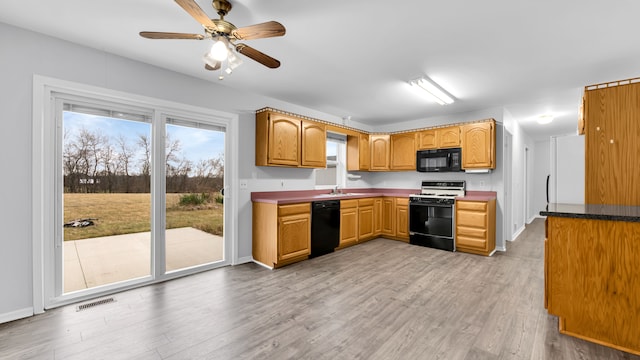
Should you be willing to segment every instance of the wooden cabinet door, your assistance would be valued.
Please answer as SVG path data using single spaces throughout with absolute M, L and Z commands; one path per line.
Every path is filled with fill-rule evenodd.
M 389 141 L 390 135 L 370 135 L 370 141 L 371 159 L 370 170 L 389 170 L 389 162 L 390 154 Z
M 369 134 L 359 134 L 359 169 L 365 171 L 370 169 L 371 157 Z
M 301 166 L 308 167 L 322 168 L 326 167 L 326 127 L 324 124 L 302 120 L 301 139 Z
M 390 236 L 395 236 L 396 234 L 395 223 L 396 219 L 395 210 L 395 198 L 386 197 L 382 199 L 382 234 Z
M 429 130 L 425 130 L 418 132 L 417 137 L 417 147 L 419 150 L 428 149 L 437 149 L 438 145 L 436 137 L 436 129 L 431 129 Z
M 285 260 L 310 254 L 310 225 L 311 217 L 308 213 L 283 216 L 279 217 L 278 222 L 278 260 Z
M 366 205 L 362 206 L 358 205 L 358 240 L 367 240 L 372 238 L 374 233 L 374 212 L 373 205 Z M 373 201 L 370 202 L 373 203 Z
M 461 138 L 462 154 L 462 169 L 491 169 L 495 168 L 495 126 L 493 121 L 467 124 L 461 126 L 462 140 Z
M 409 225 L 408 202 L 408 198 L 396 198 L 396 236 L 401 239 L 408 241 L 409 237 Z
M 358 239 L 358 213 L 357 200 L 342 200 L 341 202 L 340 217 L 340 246 L 344 246 L 356 243 Z
M 640 189 L 637 184 L 640 177 L 640 168 L 637 157 L 640 152 L 640 135 L 638 121 L 640 117 L 640 83 L 629 84 L 585 91 L 585 204 L 607 204 L 640 206 Z
M 438 148 L 452 148 L 460 146 L 460 126 L 450 126 L 452 127 L 441 128 L 437 129 L 437 136 Z
M 268 160 L 269 164 L 278 165 L 283 165 L 298 166 L 300 163 L 300 133 L 301 121 L 297 119 L 277 114 L 271 114 L 269 124 L 269 139 L 268 143 L 269 151 Z
M 374 201 L 373 209 L 374 221 L 373 232 L 374 230 L 374 236 L 379 236 L 382 232 L 382 218 L 383 214 L 382 209 L 382 198 L 376 198 Z
M 347 136 L 347 171 L 368 171 L 370 168 L 371 156 L 369 140 L 369 135 L 367 134 L 359 133 L 359 134 Z
M 391 135 L 390 140 L 391 145 L 390 162 L 390 170 L 416 170 L 416 148 L 415 143 L 416 133 L 401 133 Z

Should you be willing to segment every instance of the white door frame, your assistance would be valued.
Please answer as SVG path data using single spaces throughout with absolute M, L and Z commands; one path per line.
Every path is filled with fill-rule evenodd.
M 236 214 L 238 207 L 237 189 L 233 185 L 238 183 L 238 115 L 234 114 L 127 93 L 38 75 L 34 75 L 33 81 L 32 134 L 33 147 L 32 162 L 33 181 L 32 186 L 32 234 L 33 256 L 33 314 L 42 313 L 47 308 L 59 306 L 100 296 L 125 289 L 141 286 L 206 270 L 209 266 L 187 269 L 140 280 L 126 281 L 113 286 L 104 286 L 97 290 L 90 290 L 74 296 L 57 296 L 53 286 L 55 275 L 53 270 L 56 266 L 52 254 L 54 254 L 56 220 L 54 216 L 57 202 L 55 198 L 56 190 L 59 181 L 55 167 L 57 152 L 52 150 L 56 147 L 55 135 L 57 131 L 55 121 L 51 121 L 55 109 L 52 100 L 55 93 L 63 93 L 137 105 L 154 109 L 158 112 L 173 114 L 182 112 L 189 115 L 198 114 L 203 118 L 211 119 L 225 127 L 225 175 L 224 179 L 225 195 L 224 205 L 225 253 L 225 261 L 210 268 L 238 263 L 238 247 Z

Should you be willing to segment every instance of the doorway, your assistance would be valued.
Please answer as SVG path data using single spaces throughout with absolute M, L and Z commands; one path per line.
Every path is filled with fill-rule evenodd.
M 34 139 L 44 139 L 34 142 L 34 312 L 105 295 L 131 288 L 228 265 L 237 259 L 234 216 L 224 216 L 235 208 L 234 190 L 229 186 L 237 176 L 233 165 L 228 160 L 237 147 L 230 144 L 237 135 L 236 115 L 199 108 L 36 76 L 34 82 L 34 112 L 44 116 L 34 116 Z

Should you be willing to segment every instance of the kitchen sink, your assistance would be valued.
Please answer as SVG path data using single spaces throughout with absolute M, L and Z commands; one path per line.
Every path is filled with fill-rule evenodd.
M 318 194 L 314 196 L 316 197 L 333 197 L 346 196 L 359 195 L 359 193 L 328 193 L 324 194 Z

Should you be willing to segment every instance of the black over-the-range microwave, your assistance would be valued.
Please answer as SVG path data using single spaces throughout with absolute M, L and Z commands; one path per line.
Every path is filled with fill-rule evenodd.
M 421 150 L 417 151 L 416 160 L 417 171 L 422 172 L 456 172 L 463 171 L 461 168 L 461 148 L 451 148 L 447 149 Z

